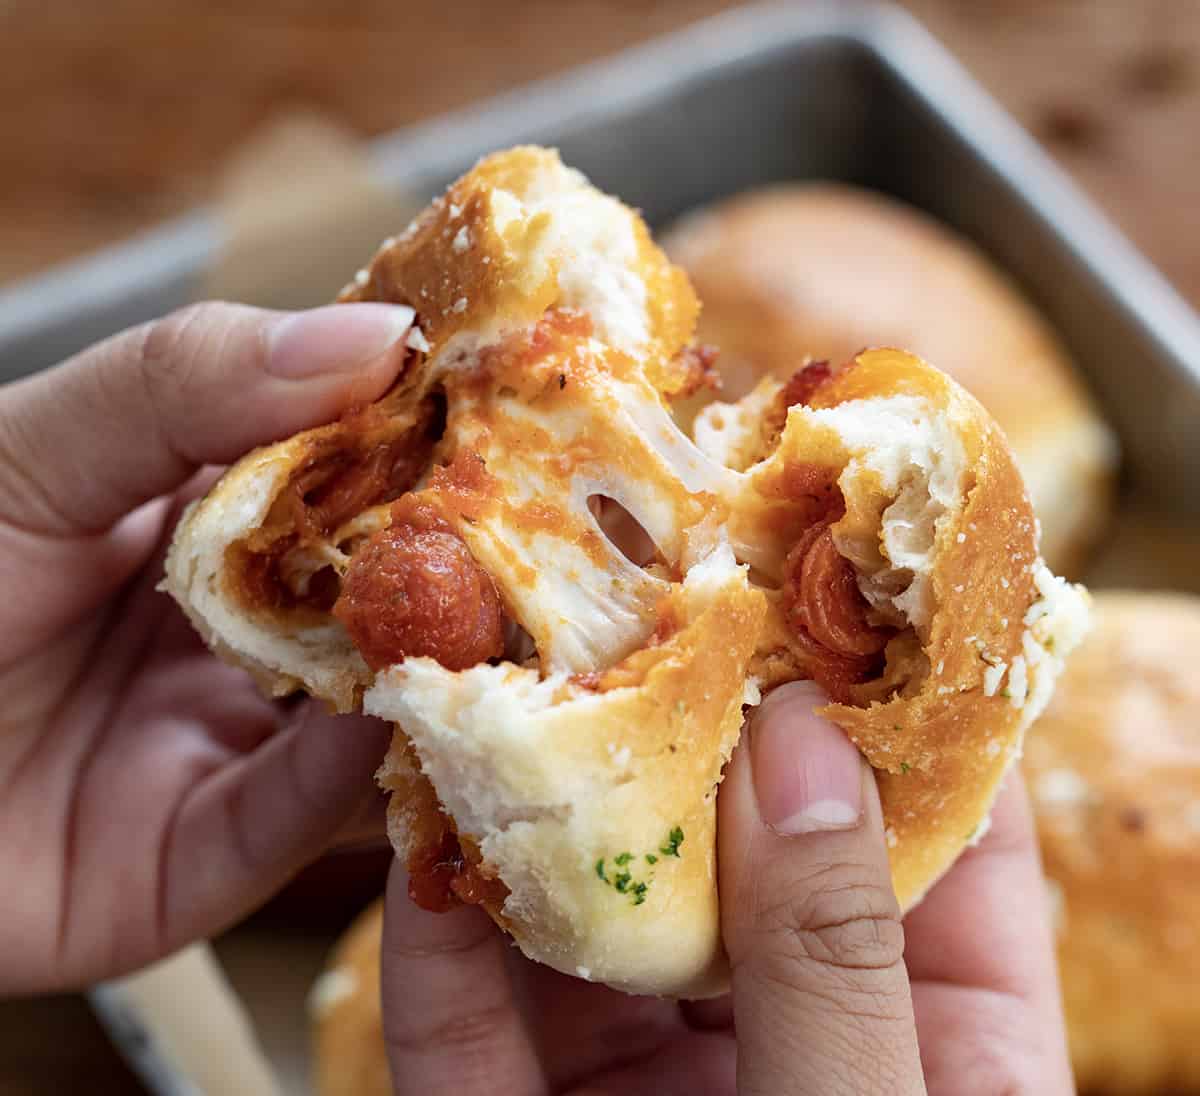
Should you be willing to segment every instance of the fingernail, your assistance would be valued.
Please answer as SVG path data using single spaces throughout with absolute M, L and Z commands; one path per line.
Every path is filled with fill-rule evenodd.
M 812 682 L 800 682 L 780 687 L 770 694 L 754 718 L 750 731 L 753 775 L 760 811 L 766 824 L 782 836 L 853 828 L 860 823 L 863 812 L 863 791 L 860 753 L 838 727 L 813 713 L 813 709 L 829 702 L 823 692 Z
M 407 333 L 414 319 L 414 310 L 407 306 L 372 303 L 352 303 L 324 307 L 288 315 L 274 325 L 268 335 L 267 371 L 283 379 L 302 380 L 326 373 L 350 373 L 385 352 Z

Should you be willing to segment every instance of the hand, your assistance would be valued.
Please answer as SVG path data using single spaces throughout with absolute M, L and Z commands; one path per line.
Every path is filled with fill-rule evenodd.
M 625 996 L 524 961 L 476 908 L 431 916 L 407 902 L 403 872 L 392 869 L 382 950 L 385 1030 L 397 1094 L 429 1092 L 649 1096 L 729 1094 L 866 1096 L 1030 1094 L 1064 1096 L 1071 1091 L 1044 890 L 1030 817 L 1019 774 L 1011 774 L 994 810 L 989 836 L 965 854 L 902 926 L 891 885 L 878 798 L 869 768 L 838 728 L 811 713 L 820 698 L 811 683 L 778 688 L 757 712 L 730 766 L 719 796 L 719 870 L 724 938 L 734 968 L 729 998 L 688 1004 Z
M 56 990 L 125 972 L 219 930 L 263 900 L 373 802 L 372 774 L 387 747 L 387 728 L 372 720 L 334 719 L 312 704 L 272 704 L 259 697 L 246 675 L 212 658 L 175 605 L 158 591 L 164 546 L 184 502 L 199 493 L 203 466 L 229 462 L 254 446 L 336 418 L 346 408 L 382 395 L 402 364 L 409 309 L 359 303 L 289 315 L 226 305 L 201 305 L 110 339 L 57 368 L 0 389 L 0 773 L 0 992 Z

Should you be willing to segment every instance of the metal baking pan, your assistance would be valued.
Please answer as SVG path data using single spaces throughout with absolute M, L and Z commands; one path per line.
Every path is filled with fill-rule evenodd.
M 1200 516 L 1200 320 L 1046 157 L 911 17 L 890 5 L 863 3 L 787 3 L 740 9 L 605 61 L 380 139 L 373 147 L 374 164 L 384 182 L 408 196 L 431 196 L 485 152 L 524 141 L 552 145 L 602 187 L 643 209 L 656 226 L 693 207 L 756 184 L 818 177 L 855 182 L 891 193 L 932 213 L 973 239 L 1015 278 L 1063 336 L 1122 439 L 1126 490 L 1180 518 Z M 193 300 L 222 242 L 215 218 L 201 211 L 128 243 L 0 292 L 0 381 L 41 368 L 103 336 Z

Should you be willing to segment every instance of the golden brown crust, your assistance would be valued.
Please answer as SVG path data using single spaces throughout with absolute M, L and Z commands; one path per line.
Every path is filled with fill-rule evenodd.
M 339 296 L 340 301 L 379 301 L 409 305 L 417 311 L 423 332 L 434 352 L 459 332 L 478 330 L 481 317 L 498 316 L 514 328 L 533 323 L 560 300 L 559 263 L 532 261 L 542 248 L 552 215 L 543 209 L 530 217 L 509 214 L 510 200 L 496 196 L 524 194 L 532 179 L 558 165 L 557 154 L 540 148 L 524 147 L 487 157 L 449 188 L 402 234 L 384 244 L 371 262 Z M 685 273 L 665 260 L 640 218 L 633 218 L 635 266 L 645 287 L 650 339 L 647 360 L 655 366 L 650 379 L 667 391 L 675 391 L 687 378 L 669 365 L 691 337 L 699 307 Z
M 989 415 L 941 375 L 896 356 L 882 353 L 859 356 L 858 365 L 818 395 L 819 404 L 899 391 L 919 395 L 956 420 L 968 467 L 964 509 L 939 529 L 932 578 L 934 599 L 942 609 L 933 616 L 928 640 L 923 646 L 930 671 L 915 693 L 862 709 L 836 705 L 827 712 L 846 730 L 875 768 L 889 836 L 894 884 L 903 908 L 913 904 L 951 863 L 985 819 L 1003 773 L 1018 752 L 1027 714 L 1000 690 L 986 696 L 982 682 L 989 665 L 1010 665 L 1022 652 L 1023 628 L 1017 627 L 1038 597 L 1033 580 L 1038 554 L 1035 528 L 1029 501 L 1006 442 Z
M 808 357 L 844 361 L 866 346 L 898 346 L 914 351 L 950 374 L 980 400 L 1006 432 L 1044 525 L 1043 554 L 1053 569 L 1078 576 L 1111 511 L 1115 449 L 1112 436 L 1050 327 L 986 258 L 963 239 L 914 209 L 877 194 L 837 184 L 773 186 L 752 191 L 687 218 L 665 237 L 665 248 L 689 273 L 703 304 L 698 336 L 722 347 L 719 365 L 729 399 L 743 395 L 764 373 L 786 378 Z
M 1165 1091 L 1200 1092 L 1200 833 L 1200 678 L 1193 655 L 1200 649 L 1200 598 L 1171 594 L 1101 593 L 1096 598 L 1093 631 L 1073 659 L 1048 710 L 1030 734 L 1023 764 L 1034 804 L 1044 864 L 1057 908 L 1058 956 L 1074 1067 L 1081 1090 L 1130 1096 Z
M 380 992 L 380 967 L 383 903 L 379 899 L 359 915 L 337 944 L 322 974 L 314 985 L 309 1002 L 314 1042 L 315 1085 L 318 1096 L 392 1096 L 393 1086 L 384 1046 Z

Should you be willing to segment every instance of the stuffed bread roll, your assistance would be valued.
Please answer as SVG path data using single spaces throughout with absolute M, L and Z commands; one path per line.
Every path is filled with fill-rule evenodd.
M 1023 766 L 1031 792 L 1046 872 L 1056 907 L 1057 948 L 1072 1060 L 1081 1092 L 1130 1096 L 1163 1093 L 1200 1093 L 1200 1050 L 1195 1037 L 1200 1028 L 1200 673 L 1188 653 L 1200 649 L 1200 598 L 1183 594 L 1104 592 L 1096 596 L 1094 629 L 1073 659 L 1048 710 L 1031 733 Z
M 775 684 L 802 676 L 821 680 L 837 703 L 829 710 L 879 770 L 897 890 L 905 906 L 919 898 L 984 822 L 998 783 L 1085 621 L 1084 597 L 1040 564 L 1031 507 L 1002 436 L 982 407 L 931 366 L 898 351 L 872 351 L 838 369 L 817 368 L 710 414 L 692 439 L 677 427 L 669 405 L 709 380 L 712 355 L 690 344 L 698 305 L 686 278 L 652 243 L 639 217 L 541 149 L 518 149 L 486 158 L 377 255 L 341 298 L 409 304 L 417 314 L 410 361 L 392 390 L 373 406 L 245 457 L 180 522 L 165 583 L 218 652 L 245 666 L 276 695 L 301 688 L 343 710 L 363 709 L 397 726 L 379 781 L 391 792 L 390 837 L 409 867 L 411 896 L 428 909 L 478 902 L 534 960 L 632 992 L 704 997 L 722 991 L 729 975 L 720 941 L 714 852 L 716 789 L 747 709 Z

